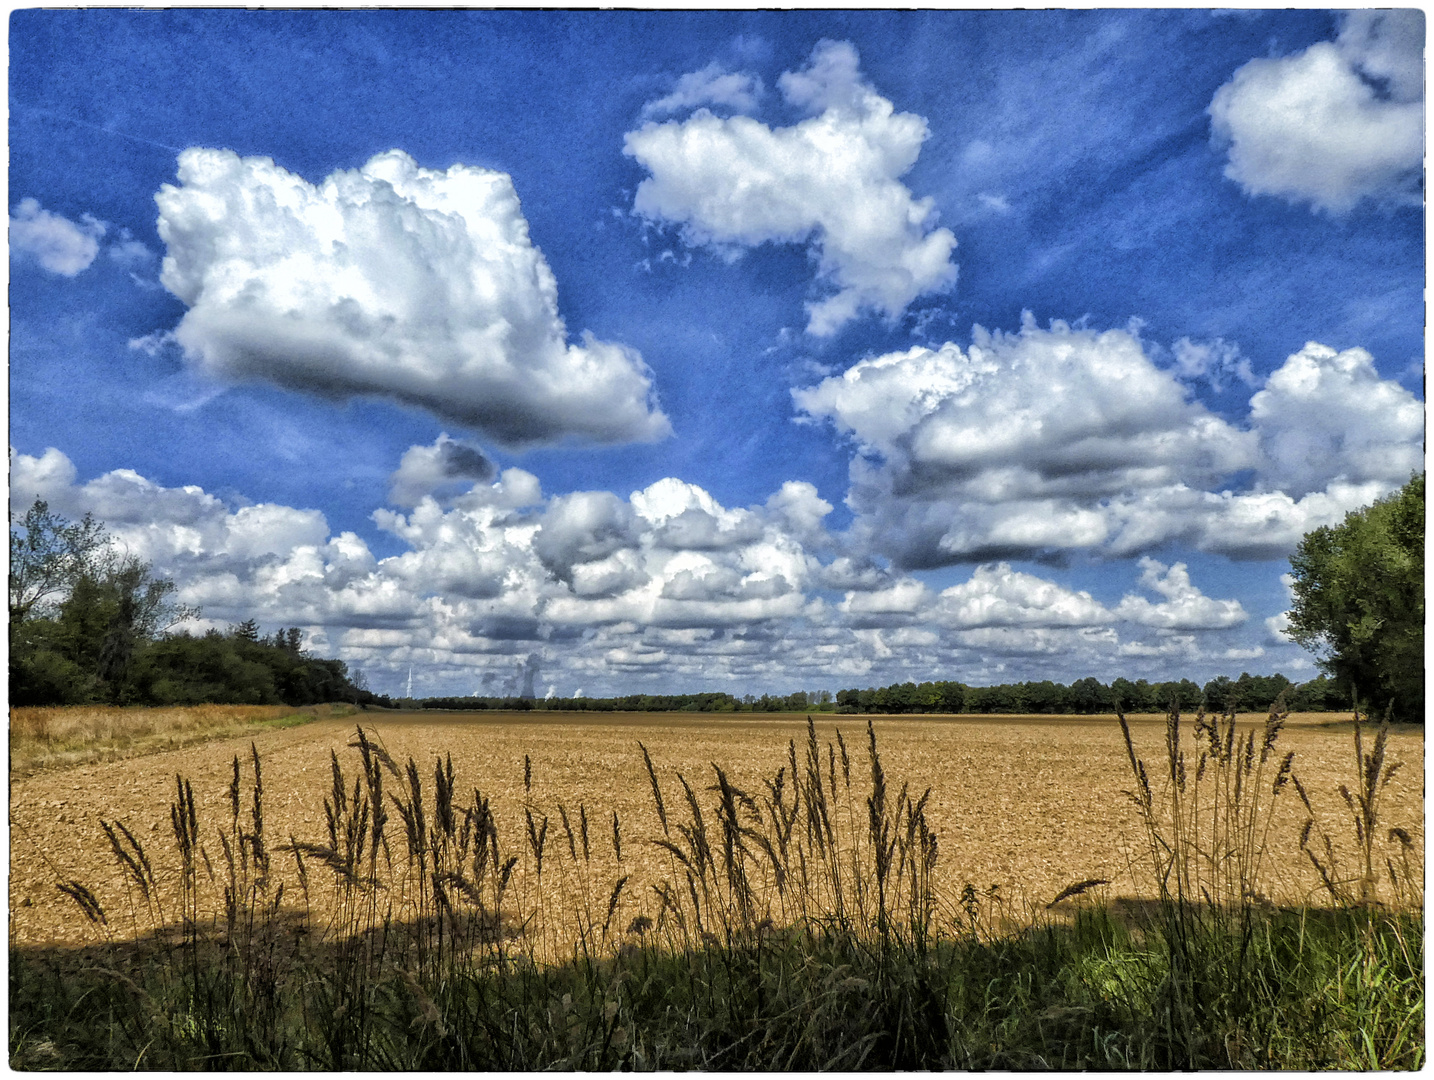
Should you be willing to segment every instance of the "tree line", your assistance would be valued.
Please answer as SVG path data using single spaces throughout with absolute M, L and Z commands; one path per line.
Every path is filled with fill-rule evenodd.
M 1325 675 L 1298 685 L 1282 675 L 1258 676 L 1243 672 L 1237 680 L 1223 675 L 1201 686 L 1190 680 L 1155 682 L 1117 678 L 1107 685 L 1090 676 L 1067 685 L 1046 680 L 972 687 L 958 682 L 901 683 L 878 688 L 840 690 L 836 696 L 836 713 L 1092 714 L 1112 712 L 1118 708 L 1128 712 L 1163 712 L 1172 703 L 1185 712 L 1202 706 L 1211 711 L 1266 711 L 1282 693 L 1290 710 L 1304 712 L 1349 708 L 1350 700 Z
M 1066 685 L 1047 681 L 977 686 L 952 681 L 908 682 L 864 689 L 845 689 L 836 693 L 799 691 L 787 695 L 735 696 L 721 691 L 672 695 L 631 695 L 603 698 L 438 697 L 415 702 L 420 708 L 462 711 L 502 710 L 515 711 L 780 713 L 785 712 L 834 712 L 838 714 L 1080 714 L 1109 713 L 1118 707 L 1129 712 L 1163 712 L 1172 702 L 1182 709 L 1266 711 L 1282 693 L 1290 710 L 1304 712 L 1349 708 L 1351 702 L 1335 683 L 1323 675 L 1299 685 L 1282 675 L 1259 676 L 1243 672 L 1237 680 L 1223 675 L 1202 686 L 1188 679 L 1154 683 L 1117 678 L 1108 685 L 1090 676 Z
M 11 705 L 81 705 L 282 704 L 295 706 L 337 701 L 382 705 L 389 701 L 368 692 L 361 672 L 351 674 L 343 661 L 318 657 L 303 649 L 303 635 L 298 627 L 280 628 L 266 638 L 253 620 L 196 636 L 174 628 L 200 613 L 174 601 L 175 583 L 155 576 L 149 564 L 121 550 L 104 528 L 89 515 L 75 524 L 53 513 L 45 502 L 38 499 L 11 534 L 9 591 L 10 695 Z

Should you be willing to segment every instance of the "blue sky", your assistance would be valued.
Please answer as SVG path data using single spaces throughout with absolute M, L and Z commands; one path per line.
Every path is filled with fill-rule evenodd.
M 375 689 L 428 693 L 511 692 L 530 674 L 537 694 L 832 689 L 912 679 L 1166 678 L 1277 670 L 1308 677 L 1311 658 L 1281 636 L 1289 554 L 1302 534 L 1398 487 L 1423 461 L 1422 15 L 1409 12 L 292 12 L 58 10 L 14 12 L 10 21 L 11 499 L 99 517 L 217 625 L 304 626 L 313 648 L 364 670 Z

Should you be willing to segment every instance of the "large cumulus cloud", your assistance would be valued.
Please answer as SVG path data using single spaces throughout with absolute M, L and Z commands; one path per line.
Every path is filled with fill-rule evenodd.
M 1192 583 L 1186 564 L 1182 563 L 1167 566 L 1148 556 L 1139 560 L 1142 571 L 1140 584 L 1165 598 L 1162 602 L 1153 603 L 1144 597 L 1133 594 L 1127 595 L 1115 610 L 1115 614 L 1130 621 L 1157 627 L 1164 630 L 1212 630 L 1238 625 L 1246 621 L 1247 614 L 1238 600 L 1218 600 L 1207 597 Z
M 1042 330 L 1029 315 L 1015 335 L 976 330 L 969 350 L 950 344 L 869 358 L 813 387 L 793 391 L 796 404 L 808 417 L 828 420 L 857 443 L 848 503 L 859 514 L 854 530 L 863 543 L 910 569 L 995 559 L 1045 558 L 1076 550 L 1123 558 L 1175 540 L 1238 557 L 1272 558 L 1288 554 L 1303 533 L 1374 499 L 1406 480 L 1422 458 L 1422 405 L 1398 384 L 1380 378 L 1368 353 L 1358 349 L 1339 352 L 1313 342 L 1289 358 L 1252 398 L 1245 424 L 1233 424 L 1194 401 L 1174 370 L 1157 367 L 1134 332 L 1079 329 L 1057 322 Z
M 1401 483 L 1423 466 L 1424 405 L 1398 383 L 1380 378 L 1370 353 L 1358 347 L 1340 352 L 1313 341 L 1288 359 L 1250 400 L 1250 418 L 1261 439 L 1263 454 L 1262 478 L 1268 487 L 1296 497 L 1322 490 L 1335 480 L 1352 485 Z
M 685 120 L 648 124 L 626 135 L 624 150 L 652 174 L 637 187 L 634 210 L 648 220 L 679 223 L 689 244 L 711 246 L 732 255 L 767 242 L 812 244 L 821 283 L 835 293 L 808 305 L 810 333 L 827 336 L 866 309 L 895 319 L 917 296 L 946 290 L 955 281 L 956 268 L 949 259 L 957 241 L 948 229 L 935 227 L 932 199 L 915 199 L 899 179 L 914 165 L 928 132 L 923 117 L 898 112 L 860 77 L 856 50 L 846 43 L 823 41 L 816 47 L 806 68 L 781 75 L 778 86 L 789 104 L 813 115 L 791 126 L 774 128 L 744 115 L 721 118 L 702 108 Z M 712 79 L 700 81 L 711 93 Z
M 1252 455 L 1251 439 L 1192 401 L 1175 377 L 1150 363 L 1138 339 L 1126 331 L 1090 332 L 1058 324 L 1043 332 L 1028 318 L 1020 334 L 977 332 L 968 351 L 949 343 L 936 350 L 920 347 L 859 362 L 841 375 L 794 394 L 801 409 L 814 416 L 826 416 L 855 436 L 863 448 L 899 464 L 905 473 L 897 482 L 900 487 L 989 493 L 1005 499 L 1056 496 L 1098 496 L 1168 482 L 1181 475 L 1211 481 L 1244 466 Z
M 1418 204 L 1423 156 L 1423 13 L 1416 9 L 1385 11 L 1357 11 L 1347 14 L 1336 41 L 1318 43 L 1291 57 L 1254 59 L 1240 68 L 1216 93 L 1209 108 L 1215 137 L 1229 148 L 1225 174 L 1253 195 L 1273 195 L 1338 213 L 1350 211 L 1362 198 Z
M 180 601 L 204 609 L 200 629 L 255 618 L 265 627 L 301 625 L 315 648 L 364 668 L 379 687 L 397 690 L 412 663 L 423 693 L 486 692 L 525 681 L 539 667 L 545 682 L 602 693 L 718 688 L 741 693 L 947 677 L 983 683 L 1002 677 L 1002 657 L 1020 657 L 1065 680 L 1148 656 L 1197 663 L 1233 647 L 1226 635 L 1248 618 L 1238 601 L 1206 597 L 1182 564 L 1143 563 L 1136 590 L 1111 603 L 1003 562 L 978 566 L 966 581 L 941 591 L 855 554 L 830 555 L 839 545 L 822 527 L 831 507 L 804 482 L 788 482 L 763 504 L 727 508 L 699 486 L 669 477 L 624 497 L 598 490 L 545 496 L 535 476 L 515 467 L 440 496 L 404 487 L 406 506 L 375 510 L 375 525 L 402 542 L 406 550 L 380 560 L 355 532 L 332 534 L 322 512 L 270 504 L 232 506 L 197 487 L 166 488 L 126 469 L 81 482 L 67 456 L 53 448 L 36 457 L 12 452 L 12 512 L 21 513 L 38 496 L 71 519 L 93 511 L 126 548 L 178 583 Z M 450 439 L 406 453 L 400 478 L 446 478 Z
M 192 364 L 217 378 L 262 380 L 331 397 L 381 395 L 422 408 L 513 447 L 573 438 L 602 442 L 659 439 L 671 429 L 655 402 L 650 372 L 635 350 L 586 335 L 571 344 L 558 310 L 556 282 L 542 254 L 532 243 L 517 194 L 508 175 L 459 163 L 444 171 L 426 169 L 397 149 L 374 157 L 360 169 L 338 171 L 314 185 L 263 157 L 242 158 L 228 150 L 190 148 L 179 157 L 178 182 L 158 192 L 159 233 L 167 247 L 160 281 L 190 309 L 171 335 Z

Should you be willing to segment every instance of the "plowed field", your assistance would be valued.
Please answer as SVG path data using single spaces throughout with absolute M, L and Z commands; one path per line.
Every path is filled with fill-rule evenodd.
M 255 740 L 263 764 L 264 808 L 269 843 L 320 840 L 324 833 L 323 801 L 331 786 L 330 751 L 337 751 L 350 779 L 357 773 L 357 755 L 348 747 L 357 720 L 402 764 L 410 755 L 430 782 L 435 755 L 451 755 L 459 795 L 468 800 L 475 786 L 492 799 L 500 833 L 513 851 L 524 842 L 524 758 L 531 759 L 531 801 L 552 816 L 551 845 L 568 859 L 556 806 L 585 807 L 604 861 L 616 875 L 610 839 L 612 812 L 619 814 L 633 914 L 651 901 L 644 881 L 665 867 L 650 839 L 661 834 L 638 743 L 647 745 L 671 806 L 678 796 L 677 771 L 704 797 L 716 761 L 735 784 L 755 793 L 787 760 L 787 740 L 806 738 L 805 717 L 650 714 L 388 714 L 369 714 L 262 733 Z M 1107 877 L 1113 896 L 1137 892 L 1128 855 L 1141 835 L 1135 810 L 1121 791 L 1132 785 L 1125 748 L 1114 717 L 961 717 L 875 717 L 878 744 L 890 789 L 932 790 L 926 814 L 940 841 L 939 871 L 946 889 L 997 884 L 1012 905 L 1034 911 L 1075 880 Z M 11 782 L 10 932 L 12 944 L 93 942 L 94 932 L 56 885 L 72 879 L 86 883 L 112 914 L 126 910 L 125 889 L 99 820 L 123 820 L 149 851 L 161 878 L 175 863 L 169 812 L 177 772 L 192 781 L 203 838 L 228 819 L 227 795 L 235 753 L 244 757 L 247 790 L 249 740 L 230 739 L 122 761 L 47 772 Z M 1295 771 L 1333 836 L 1353 835 L 1337 785 L 1356 783 L 1350 728 L 1321 713 L 1293 717 L 1280 737 L 1280 753 L 1295 750 Z M 1389 756 L 1404 763 L 1384 794 L 1381 833 L 1394 824 L 1409 829 L 1423 858 L 1423 731 L 1405 730 L 1391 734 Z M 1285 899 L 1318 898 L 1315 874 L 1297 847 L 1305 812 L 1292 791 L 1286 791 L 1270 836 L 1272 879 Z M 867 781 L 866 718 L 821 716 L 816 727 L 824 748 L 839 727 L 851 752 L 853 788 Z M 1157 773 L 1164 756 L 1164 718 L 1132 718 L 1137 750 Z M 275 856 L 276 873 L 294 876 L 293 863 Z

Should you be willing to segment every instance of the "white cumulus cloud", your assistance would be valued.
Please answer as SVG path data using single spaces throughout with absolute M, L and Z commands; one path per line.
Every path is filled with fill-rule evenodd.
M 934 613 L 944 624 L 963 629 L 1034 626 L 1047 627 L 1090 627 L 1114 622 L 1114 617 L 1107 607 L 1084 591 L 1074 591 L 1034 575 L 1013 570 L 1008 563 L 979 565 L 967 582 L 943 590 Z
M 1028 315 L 1019 334 L 988 333 L 977 326 L 969 350 L 950 343 L 868 358 L 814 386 L 792 391 L 797 407 L 811 417 L 829 420 L 856 443 L 847 504 L 858 514 L 852 530 L 857 542 L 909 569 L 1082 550 L 1123 558 L 1174 540 L 1247 559 L 1286 555 L 1309 528 L 1331 523 L 1403 483 L 1422 460 L 1422 405 L 1397 383 L 1380 378 L 1367 351 L 1354 349 L 1340 353 L 1314 342 L 1288 359 L 1253 397 L 1243 424 L 1225 420 L 1192 399 L 1176 375 L 1212 362 L 1239 369 L 1227 347 L 1212 361 L 1190 342 L 1177 351 L 1176 369 L 1158 368 L 1133 332 L 1074 329 L 1058 321 L 1041 330 Z M 1232 477 L 1244 479 L 1239 491 L 1225 486 Z
M 670 433 L 668 420 L 655 404 L 650 372 L 635 350 L 586 335 L 572 345 L 558 311 L 556 282 L 542 254 L 532 243 L 516 192 L 508 175 L 459 163 L 444 171 L 425 169 L 400 150 L 377 155 L 359 170 L 338 171 L 314 185 L 263 158 L 242 158 L 228 150 L 192 148 L 180 154 L 177 185 L 164 185 L 156 196 L 159 232 L 167 247 L 160 281 L 190 308 L 172 335 L 193 365 L 220 378 L 258 379 L 335 398 L 377 394 L 419 407 L 514 447 L 572 438 L 602 442 L 658 439 Z
M 442 433 L 432 446 L 412 446 L 401 458 L 399 468 L 390 476 L 389 502 L 397 507 L 416 507 L 424 497 L 489 480 L 494 476 L 495 467 L 478 449 L 453 439 Z
M 10 451 L 9 493 L 12 520 L 18 520 L 38 498 L 49 502 L 51 510 L 63 516 L 78 517 L 84 515 L 73 496 L 73 486 L 77 476 L 76 468 L 67 456 L 56 448 L 50 446 L 38 457 Z
M 1158 604 L 1136 594 L 1127 594 L 1113 609 L 1094 598 L 1088 591 L 1070 589 L 1056 582 L 1016 570 L 1006 563 L 979 565 L 967 582 L 945 589 L 931 609 L 930 616 L 943 625 L 962 630 L 990 628 L 1093 629 L 1123 622 L 1164 631 L 1208 631 L 1236 627 L 1249 619 L 1239 601 L 1208 598 L 1192 582 L 1184 562 L 1168 567 L 1154 559 L 1142 558 L 1140 585 L 1164 597 Z
M 642 113 L 644 119 L 708 105 L 724 106 L 740 112 L 748 112 L 755 108 L 762 93 L 761 79 L 749 74 L 729 72 L 716 61 L 699 70 L 680 76 L 672 93 L 644 105 Z
M 1370 353 L 1359 347 L 1340 352 L 1312 341 L 1268 377 L 1265 387 L 1250 399 L 1250 415 L 1259 432 L 1266 459 L 1261 476 L 1268 487 L 1297 496 L 1325 489 L 1333 480 L 1355 485 L 1373 481 L 1395 487 L 1423 468 L 1424 405 L 1406 389 L 1379 376 Z
M 1138 338 L 1124 331 L 1092 332 L 1055 323 L 1045 332 L 1028 316 L 1019 334 L 989 333 L 978 327 L 968 351 L 949 343 L 936 350 L 922 347 L 865 360 L 811 389 L 794 392 L 796 403 L 810 415 L 828 417 L 889 460 L 906 459 L 906 483 L 926 488 L 953 487 L 1011 495 L 1107 494 L 1182 477 L 1217 478 L 1246 464 L 1253 441 L 1192 401 L 1177 381 L 1149 361 Z
M 1252 59 L 1217 91 L 1209 107 L 1215 137 L 1229 147 L 1226 175 L 1252 195 L 1273 195 L 1341 214 L 1366 198 L 1418 204 L 1423 153 L 1423 13 L 1417 9 L 1350 12 L 1335 42 L 1319 42 L 1293 57 Z
M 679 223 L 689 244 L 710 246 L 730 254 L 766 243 L 812 243 L 820 282 L 835 293 L 808 305 L 810 333 L 828 336 L 867 309 L 896 319 L 917 296 L 947 290 L 956 280 L 956 267 L 949 261 L 957 240 L 947 228 L 935 228 L 933 199 L 915 199 L 899 179 L 914 165 L 927 134 L 926 120 L 911 113 L 899 113 L 860 77 L 856 50 L 847 43 L 824 41 L 817 46 L 806 69 L 782 74 L 778 84 L 788 103 L 814 114 L 792 126 L 774 128 L 744 115 L 721 119 L 703 108 L 683 121 L 647 124 L 625 136 L 625 151 L 652 174 L 639 185 L 634 202 L 636 213 L 650 220 Z
M 1140 560 L 1142 585 L 1164 597 L 1161 603 L 1151 603 L 1148 599 L 1132 594 L 1126 596 L 1116 609 L 1116 616 L 1133 622 L 1166 630 L 1211 630 L 1237 626 L 1247 621 L 1248 615 L 1238 600 L 1218 600 L 1205 596 L 1191 581 L 1186 564 L 1177 562 L 1169 567 L 1148 556 Z
M 798 407 L 813 417 L 826 418 L 855 439 L 861 454 L 853 463 L 850 502 L 876 530 L 897 541 L 901 560 L 911 566 L 1104 544 L 1112 530 L 1101 499 L 1187 482 L 1209 484 L 1254 462 L 1257 441 L 1194 402 L 1174 376 L 1151 363 L 1137 337 L 1125 331 L 1077 330 L 1058 322 L 1042 331 L 1028 315 L 1019 334 L 989 333 L 978 327 L 969 350 L 950 343 L 866 359 L 813 387 L 792 392 Z
M 887 588 L 867 591 L 849 591 L 838 608 L 842 613 L 862 619 L 873 616 L 912 616 L 929 603 L 930 593 L 923 582 L 909 577 L 898 580 Z
M 74 277 L 92 264 L 99 251 L 99 241 L 106 231 L 106 226 L 89 214 L 83 214 L 79 223 L 43 208 L 35 198 L 25 197 L 9 216 L 9 240 L 12 250 L 31 256 L 44 270 L 67 277 Z
M 699 486 L 668 477 L 626 497 L 590 490 L 545 497 L 535 476 L 514 468 L 442 503 L 425 493 L 405 513 L 381 507 L 372 516 L 379 528 L 402 542 L 405 551 L 379 559 L 354 532 L 332 533 L 321 511 L 261 503 L 233 508 L 196 486 L 167 488 L 124 468 L 81 482 L 67 456 L 53 448 L 38 456 L 12 452 L 12 514 L 22 514 L 38 496 L 71 520 L 92 511 L 127 549 L 178 583 L 178 600 L 204 609 L 198 630 L 255 619 L 264 627 L 300 626 L 314 646 L 366 670 L 380 689 L 394 690 L 414 662 L 432 693 L 470 692 L 475 683 L 494 690 L 542 674 L 545 683 L 585 686 L 602 694 L 632 692 L 633 679 L 662 692 L 699 687 L 734 690 L 927 680 L 936 672 L 978 683 L 992 680 L 1002 656 L 1032 656 L 1063 682 L 1093 671 L 1130 672 L 1122 657 L 1177 655 L 1193 664 L 1249 643 L 1224 635 L 1246 620 L 1238 601 L 1206 598 L 1183 565 L 1144 560 L 1140 585 L 1159 600 L 1127 594 L 1117 605 L 1005 563 L 978 566 L 967 581 L 937 593 L 922 581 L 844 554 L 824 565 L 813 551 L 833 544 L 819 533 L 827 507 L 805 483 L 789 482 L 763 504 L 728 508 Z M 432 480 L 451 442 L 413 447 L 396 475 Z M 835 604 L 820 594 L 834 588 L 846 592 Z

